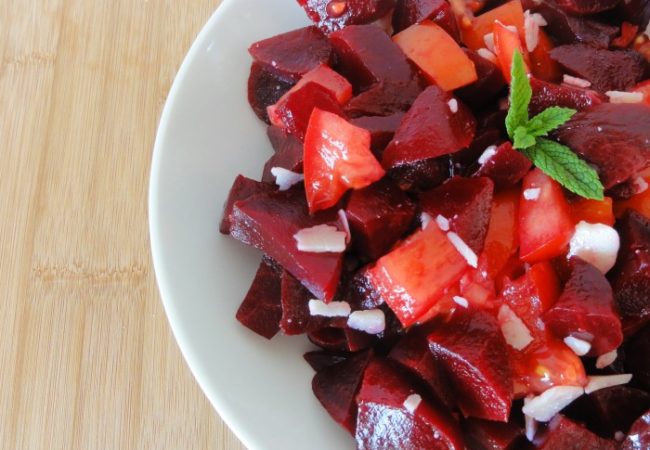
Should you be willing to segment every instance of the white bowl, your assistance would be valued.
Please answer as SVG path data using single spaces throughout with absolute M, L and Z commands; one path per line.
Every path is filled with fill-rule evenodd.
M 306 16 L 295 0 L 225 0 L 202 30 L 184 61 L 172 88 L 160 122 L 153 158 L 149 202 L 150 228 L 154 264 L 160 291 L 170 324 L 183 354 L 199 384 L 220 415 L 250 450 L 295 449 L 328 450 L 354 447 L 353 442 L 343 429 L 333 422 L 312 394 L 311 383 L 313 372 L 302 358 L 303 353 L 312 348 L 306 339 L 277 336 L 270 342 L 252 333 L 236 321 L 235 313 L 250 284 L 261 254 L 217 233 L 222 207 L 232 182 L 238 173 L 259 179 L 264 162 L 272 153 L 265 132 L 265 125 L 258 120 L 247 103 L 247 79 L 251 60 L 246 50 L 251 43 L 307 24 Z

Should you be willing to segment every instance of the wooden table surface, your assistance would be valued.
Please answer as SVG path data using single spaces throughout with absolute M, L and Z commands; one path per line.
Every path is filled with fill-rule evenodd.
M 220 0 L 0 0 L 0 303 L 0 449 L 243 449 L 213 410 L 192 377 L 171 334 L 156 288 L 149 247 L 146 202 L 151 155 L 158 119 L 175 74 L 189 46 Z

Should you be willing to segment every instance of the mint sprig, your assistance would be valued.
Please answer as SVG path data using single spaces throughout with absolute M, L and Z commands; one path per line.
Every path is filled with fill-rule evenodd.
M 585 198 L 600 200 L 604 199 L 604 188 L 596 171 L 583 160 L 578 157 L 570 148 L 551 140 L 545 138 L 549 133 L 565 123 L 577 112 L 573 109 L 560 107 L 550 107 L 530 119 L 528 110 L 532 95 L 532 89 L 524 65 L 521 53 L 515 51 L 511 69 L 510 104 L 505 123 L 507 132 L 513 143 L 513 147 L 521 151 L 536 166 L 567 189 Z

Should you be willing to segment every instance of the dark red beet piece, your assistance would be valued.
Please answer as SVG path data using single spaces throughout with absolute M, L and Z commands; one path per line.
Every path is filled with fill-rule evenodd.
M 450 321 L 435 329 L 428 337 L 430 348 L 435 358 L 445 369 L 451 381 L 461 410 L 464 416 L 503 422 L 508 421 L 513 395 L 513 383 L 506 343 L 496 319 L 491 315 L 482 311 L 465 310 L 456 312 Z
M 610 274 L 610 279 L 619 313 L 620 313 L 626 336 L 650 322 L 650 220 L 636 212 L 630 210 L 618 221 L 616 226 L 621 239 L 621 244 L 616 265 Z
M 532 167 L 532 163 L 521 153 L 513 149 L 511 142 L 505 142 L 496 148 L 495 153 L 486 161 L 481 165 L 474 175 L 480 177 L 489 177 L 494 183 L 497 188 L 501 188 L 513 185 L 519 183 Z
M 384 152 L 382 164 L 387 170 L 412 163 L 456 152 L 470 145 L 474 137 L 476 126 L 476 120 L 468 108 L 450 94 L 433 85 L 429 87 L 420 94 L 411 108 L 406 114 L 393 139 Z M 456 112 L 452 112 L 449 103 L 455 99 L 458 108 Z
M 451 410 L 456 408 L 456 402 L 447 377 L 433 357 L 428 345 L 427 334 L 431 331 L 431 327 L 424 326 L 422 327 L 414 327 L 404 336 L 397 343 L 388 354 L 388 358 L 398 363 L 413 373 L 424 383 L 428 386 L 432 394 L 443 404 Z
M 522 448 L 525 440 L 523 432 L 521 428 L 511 423 L 501 423 L 475 419 L 467 419 L 461 423 L 466 443 L 470 450 L 518 450 Z
M 450 229 L 455 232 L 478 254 L 482 251 L 486 236 L 490 218 L 494 185 L 490 179 L 485 177 L 466 178 L 460 177 L 454 177 L 435 189 L 420 194 L 419 198 L 421 209 L 435 219 L 440 214 L 449 221 Z
M 650 355 L 650 325 L 646 325 L 642 330 L 635 334 L 625 346 L 625 369 L 633 374 L 633 383 L 647 391 L 650 392 L 650 358 L 647 356 Z
M 577 15 L 585 15 L 594 14 L 613 9 L 620 3 L 620 0 L 557 0 L 558 6 L 570 14 Z
M 342 266 L 342 254 L 332 253 L 318 253 L 302 252 L 298 250 L 294 235 L 301 229 L 308 228 L 321 224 L 338 225 L 338 217 L 335 211 L 329 211 L 310 216 L 307 207 L 304 191 L 293 189 L 288 191 L 267 193 L 256 195 L 246 200 L 235 203 L 231 219 L 231 234 L 234 238 L 263 251 L 273 258 L 286 270 L 298 279 L 318 298 L 328 301 L 333 298 L 337 288 Z
M 375 84 L 382 81 L 390 82 L 398 85 L 411 82 L 414 78 L 414 73 L 404 54 L 385 32 L 375 25 L 353 25 L 331 34 L 330 39 L 338 58 L 337 69 L 351 82 L 357 92 L 363 91 Z
M 276 103 L 296 82 L 286 79 L 267 69 L 265 65 L 255 62 L 251 66 L 250 74 L 248 80 L 248 100 L 251 107 L 260 120 L 270 123 L 267 111 L 267 107 Z
M 574 109 L 581 111 L 593 106 L 602 104 L 607 100 L 605 96 L 594 91 L 566 85 L 559 85 L 536 79 L 531 77 L 531 85 L 533 93 L 529 107 L 530 113 L 535 115 L 552 106 L 560 106 Z
M 352 124 L 370 131 L 371 135 L 371 148 L 374 155 L 380 160 L 384 150 L 392 138 L 399 125 L 404 117 L 404 113 L 399 112 L 388 116 L 362 116 L 351 120 Z
M 557 138 L 589 162 L 595 165 L 605 188 L 609 188 L 628 179 L 650 164 L 650 106 L 643 104 L 612 104 L 606 103 L 591 108 L 577 114 L 568 122 L 560 128 L 556 134 Z
M 584 43 L 596 48 L 608 48 L 613 38 L 619 33 L 619 27 L 604 24 L 595 20 L 570 15 L 551 0 L 545 0 L 541 2 L 537 2 L 534 0 L 523 0 L 524 10 L 529 9 L 533 12 L 540 13 L 546 20 L 549 24 L 545 28 L 546 32 L 559 42 L 564 44 L 579 43 Z
M 343 329 L 327 327 L 311 332 L 307 333 L 308 339 L 315 345 L 325 350 L 332 352 L 347 352 L 348 350 L 346 336 Z
M 366 115 L 371 116 L 388 116 L 397 113 L 401 113 L 408 110 L 422 90 L 417 80 L 410 80 L 412 81 L 398 83 L 387 81 L 380 82 L 374 86 L 354 97 L 346 104 L 345 109 L 346 113 L 351 117 L 358 117 Z
M 246 199 L 256 194 L 273 191 L 274 189 L 273 185 L 248 178 L 242 175 L 238 175 L 232 186 L 227 199 L 224 205 L 222 219 L 220 226 L 220 232 L 226 235 L 230 233 L 230 216 L 233 210 L 234 204 L 238 201 Z
M 275 184 L 276 178 L 271 172 L 272 167 L 280 167 L 300 174 L 303 170 L 303 146 L 299 139 L 292 135 L 285 132 L 279 127 L 272 126 L 268 128 L 268 135 L 275 152 L 265 164 L 262 176 L 262 181 L 269 183 Z
M 275 112 L 279 121 L 287 132 L 294 135 L 302 141 L 304 138 L 308 123 L 312 112 L 315 107 L 336 114 L 345 118 L 345 114 L 336 99 L 328 89 L 315 82 L 308 82 L 299 89 L 292 92 L 283 100 L 276 105 Z
M 482 57 L 472 50 L 463 49 L 475 66 L 478 78 L 478 80 L 469 85 L 456 90 L 455 93 L 460 99 L 473 108 L 478 108 L 484 106 L 493 101 L 506 85 L 505 79 L 503 77 L 502 72 L 498 66 L 490 61 Z
M 604 439 L 594 434 L 584 427 L 559 414 L 551 421 L 545 434 L 546 438 L 542 445 L 537 448 L 544 450 L 616 450 L 617 446 L 615 442 L 610 440 Z
M 345 210 L 352 233 L 352 240 L 353 246 L 359 254 L 373 260 L 377 259 L 389 250 L 404 234 L 410 227 L 414 219 L 415 213 L 415 206 L 405 194 L 389 179 L 384 179 L 379 182 L 360 190 L 351 191 Z
M 350 25 L 370 23 L 382 17 L 389 12 L 396 2 L 393 0 L 298 0 L 298 2 L 305 10 L 310 19 L 325 33 L 330 33 Z
M 571 258 L 572 273 L 555 305 L 545 313 L 543 318 L 546 325 L 560 340 L 570 336 L 590 342 L 592 346 L 589 355 L 594 356 L 602 355 L 618 348 L 623 341 L 623 337 L 620 320 L 616 312 L 612 290 L 611 286 L 603 274 L 592 265 L 577 258 Z
M 349 356 L 349 355 L 342 353 L 336 353 L 321 351 L 311 351 L 304 354 L 303 357 L 308 364 L 317 372 L 341 362 L 346 360 Z
M 281 270 L 271 259 L 264 257 L 261 262 L 250 288 L 236 314 L 237 320 L 245 326 L 265 338 L 270 339 L 279 331 L 279 323 L 282 313 L 280 301 L 280 274 Z
M 632 50 L 615 50 L 597 49 L 585 44 L 575 44 L 556 47 L 550 52 L 551 58 L 558 62 L 563 68 L 573 75 L 591 81 L 593 89 L 602 93 L 609 91 L 626 91 L 638 83 L 643 77 L 646 67 L 645 59 L 637 52 Z
M 650 448 L 650 410 L 642 415 L 632 426 L 625 440 L 621 445 L 620 450 L 645 450 Z
M 377 358 L 372 360 L 366 369 L 360 391 L 357 397 L 358 412 L 356 432 L 357 450 L 397 449 L 460 450 L 465 448 L 459 428 L 448 412 L 423 399 L 414 411 L 410 412 L 404 405 L 405 400 L 415 391 L 402 374 L 386 361 Z
M 630 0 L 622 2 L 622 7 L 623 15 L 626 21 L 639 26 L 639 30 L 644 30 L 647 26 L 650 20 L 650 1 L 646 0 Z
M 323 369 L 317 372 L 312 381 L 312 387 L 314 394 L 335 421 L 347 429 L 350 433 L 354 433 L 356 426 L 356 409 L 355 398 L 362 380 L 364 372 L 372 356 L 372 351 L 366 351 L 352 356 L 346 360 Z
M 300 147 L 302 150 L 302 143 L 298 140 L 292 135 L 287 133 L 283 128 L 274 125 L 270 125 L 272 126 L 267 127 L 267 136 L 270 142 L 275 153 L 278 153 L 282 151 L 287 147 Z
M 427 19 L 431 20 L 440 26 L 457 41 L 460 41 L 460 35 L 454 14 L 448 2 L 444 0 L 397 0 L 392 21 L 394 32 L 397 33 L 415 24 Z
M 290 80 L 297 82 L 301 76 L 322 64 L 329 64 L 332 60 L 332 48 L 326 36 L 314 26 L 310 26 L 285 33 L 254 43 L 249 48 L 249 52 L 254 60 L 262 64 L 268 69 Z
M 441 184 L 451 176 L 450 172 L 451 162 L 448 156 L 437 158 L 431 158 L 399 166 L 392 169 L 388 172 L 389 177 L 397 182 L 401 189 L 413 192 L 419 192 L 431 189 Z

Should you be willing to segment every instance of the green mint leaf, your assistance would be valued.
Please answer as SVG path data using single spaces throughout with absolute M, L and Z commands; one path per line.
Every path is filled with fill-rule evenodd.
M 513 147 L 516 149 L 520 149 L 522 150 L 534 146 L 536 143 L 536 139 L 534 135 L 529 134 L 528 129 L 523 126 L 518 126 L 514 133 L 513 142 Z
M 520 52 L 516 51 L 513 57 L 511 72 L 511 79 L 509 99 L 510 104 L 508 113 L 505 121 L 507 132 L 511 139 L 514 139 L 514 133 L 519 126 L 525 126 L 528 122 L 529 117 L 528 108 L 532 95 L 532 90 L 525 68 L 523 58 Z
M 560 107 L 549 107 L 534 117 L 529 120 L 526 126 L 529 134 L 536 137 L 545 136 L 550 132 L 567 122 L 577 111 L 573 109 Z
M 537 144 L 522 151 L 536 166 L 567 189 L 585 198 L 599 200 L 604 199 L 604 188 L 596 171 L 580 158 L 569 148 L 556 142 L 545 139 L 538 139 Z

